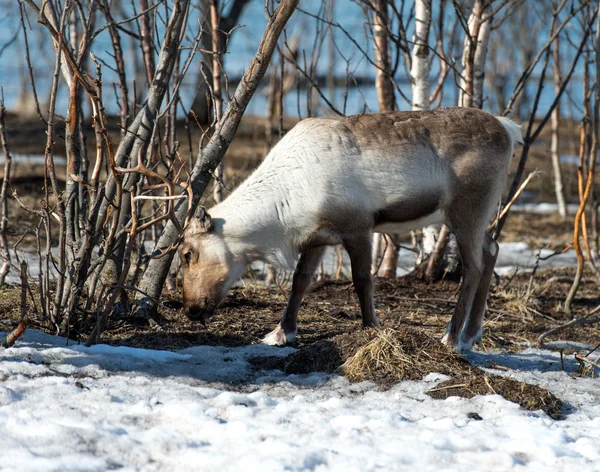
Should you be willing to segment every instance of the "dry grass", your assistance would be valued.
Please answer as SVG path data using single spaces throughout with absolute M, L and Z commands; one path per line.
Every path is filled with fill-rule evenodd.
M 510 379 L 488 376 L 448 350 L 439 341 L 449 320 L 456 302 L 458 284 L 449 280 L 429 285 L 413 276 L 395 280 L 377 280 L 375 303 L 384 330 L 360 330 L 360 310 L 352 284 L 348 281 L 318 283 L 306 297 L 300 311 L 298 337 L 294 345 L 299 349 L 287 358 L 258 358 L 253 360 L 256 369 L 279 369 L 289 373 L 305 374 L 318 371 L 341 373 L 354 381 L 370 380 L 385 389 L 402 380 L 420 379 L 432 372 L 448 375 L 452 380 L 429 392 L 438 399 L 451 395 L 469 396 L 498 393 L 528 409 L 542 409 L 555 418 L 560 412 L 560 401 L 542 389 Z M 280 289 L 250 285 L 236 289 L 206 326 L 186 320 L 181 311 L 181 300 L 178 294 L 163 295 L 161 313 L 163 319 L 161 329 L 125 319 L 111 319 L 101 341 L 109 344 L 173 350 L 199 345 L 241 346 L 256 343 L 277 324 L 286 305 L 286 294 Z M 504 352 L 522 350 L 524 341 L 534 342 L 540 333 L 557 323 L 564 322 L 564 313 L 556 310 L 569 287 L 568 283 L 545 283 L 552 277 L 565 277 L 573 272 L 569 269 L 539 271 L 530 298 L 525 301 L 522 296 L 529 282 L 529 275 L 519 275 L 510 280 L 503 278 L 493 290 L 488 301 L 489 311 L 484 327 L 484 337 L 478 349 L 502 348 Z M 0 290 L 0 325 L 5 332 L 13 329 L 18 322 L 18 287 Z M 579 313 L 587 312 L 600 303 L 598 287 L 588 273 L 575 306 Z M 560 339 L 586 342 L 595 345 L 600 341 L 600 325 L 587 325 L 568 329 L 560 333 Z M 45 329 L 44 323 L 32 317 L 32 327 Z M 80 334 L 84 340 L 92 324 L 82 326 Z
M 427 392 L 430 397 L 437 399 L 444 399 L 454 395 L 465 398 L 471 398 L 478 395 L 498 394 L 508 400 L 518 404 L 525 409 L 532 411 L 542 410 L 551 417 L 559 420 L 562 416 L 563 402 L 546 389 L 509 378 L 486 375 L 478 370 L 474 370 L 471 375 L 466 375 L 454 377 Z
M 411 380 L 420 379 L 432 372 L 450 373 L 465 366 L 465 361 L 459 356 L 449 350 L 437 340 L 417 329 L 412 328 L 396 329 L 389 329 L 378 330 L 371 340 L 359 348 L 355 354 L 348 358 L 340 368 L 341 372 L 352 381 L 373 380 L 383 385 L 388 385 L 403 380 Z
M 431 373 L 441 373 L 452 377 L 427 393 L 433 398 L 444 399 L 453 396 L 470 398 L 477 395 L 497 394 L 530 410 L 542 410 L 555 419 L 562 415 L 562 402 L 546 389 L 509 378 L 486 375 L 483 371 L 470 365 L 465 359 L 449 350 L 437 340 L 430 337 L 421 330 L 413 328 L 395 329 L 367 330 L 339 336 L 310 345 L 287 357 L 270 364 L 268 358 L 255 359 L 255 367 L 264 369 L 273 368 L 283 369 L 287 373 L 307 373 L 316 371 L 335 372 L 345 375 L 351 382 L 372 381 L 385 389 L 402 380 L 419 380 Z

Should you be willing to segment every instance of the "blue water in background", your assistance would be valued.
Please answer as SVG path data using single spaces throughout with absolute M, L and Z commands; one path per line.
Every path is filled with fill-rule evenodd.
M 0 4 L 6 14 L 0 21 L 0 80 L 7 108 L 15 111 L 22 88 L 21 76 L 27 73 L 23 41 L 17 2 L 5 1 Z M 243 26 L 232 34 L 225 60 L 225 68 L 230 77 L 240 77 L 253 58 L 267 23 L 263 1 L 253 0 L 247 5 L 239 22 Z M 332 64 L 337 77 L 346 77 L 347 70 L 359 77 L 375 76 L 375 67 L 367 61 L 349 38 L 342 32 L 334 28 L 335 41 L 340 51 L 350 60 L 347 64 L 337 52 L 331 59 L 327 39 L 322 46 L 317 63 L 317 72 L 325 74 Z M 38 24 L 32 10 L 25 6 L 32 29 L 27 31 L 34 64 L 36 84 L 42 104 L 48 99 L 54 67 L 55 55 L 48 33 Z M 363 49 L 372 53 L 372 45 L 368 37 L 364 12 L 359 4 L 348 0 L 337 0 L 334 5 L 334 20 L 339 22 Z M 288 39 L 300 36 L 301 48 L 306 48 L 306 58 L 310 61 L 317 30 L 324 24 L 298 11 L 293 16 L 286 29 Z M 379 110 L 374 85 L 348 88 L 345 114 Z M 307 117 L 307 91 L 294 89 L 286 96 L 284 107 L 285 115 Z M 181 89 L 182 103 L 188 109 L 194 97 L 198 77 L 200 56 L 196 56 Z M 107 67 L 103 67 L 105 107 L 109 113 L 118 113 L 118 107 L 112 84 L 116 82 L 116 74 Z M 98 58 L 110 64 L 114 62 L 109 53 L 112 49 L 109 35 L 106 30 L 96 38 L 92 50 Z M 267 106 L 266 86 L 268 82 L 266 76 L 263 85 L 252 99 L 247 112 L 258 115 L 265 115 Z M 127 68 L 130 94 L 133 94 L 133 80 L 135 76 L 135 62 L 132 58 L 132 45 L 127 35 L 121 33 Z M 450 73 L 444 88 L 442 106 L 457 105 L 457 89 L 453 77 Z M 324 84 L 320 84 L 327 97 L 341 111 L 344 105 L 344 87 L 338 87 L 331 91 Z M 545 113 L 555 97 L 553 84 L 547 82 L 542 92 L 539 114 Z M 406 64 L 400 64 L 396 77 L 404 94 L 410 97 L 411 93 Z M 198 27 L 199 11 L 192 8 L 187 30 L 186 45 L 190 45 Z M 56 113 L 65 114 L 67 106 L 66 86 L 60 86 Z M 322 4 L 321 0 L 301 0 L 300 7 L 317 15 Z M 581 87 L 580 73 L 577 73 L 567 91 L 578 101 Z M 492 95 L 486 90 L 487 100 L 483 108 L 498 113 Z M 324 102 L 319 100 L 320 105 L 314 110 L 314 114 L 331 114 Z M 521 71 L 516 69 L 509 79 L 508 96 L 512 90 L 510 83 L 515 81 Z M 397 95 L 399 109 L 410 109 L 410 105 Z M 580 113 L 573 107 L 563 107 L 563 114 L 567 115 Z M 123 9 L 132 14 L 130 2 L 123 2 Z M 437 79 L 435 68 L 432 72 L 432 89 Z M 537 87 L 537 83 L 530 83 L 530 96 Z M 157 11 L 165 18 L 164 7 L 160 5 Z M 26 93 L 32 94 L 28 78 Z M 12 44 L 6 45 L 16 34 L 17 38 Z M 183 51 L 182 62 L 187 57 L 188 51 Z M 97 22 L 97 27 L 104 24 L 102 19 Z M 502 34 L 500 29 L 491 34 Z M 572 58 L 565 56 L 567 64 Z M 411 27 L 406 33 L 412 35 Z M 144 76 L 138 70 L 138 77 Z M 551 79 L 551 69 L 547 72 Z M 165 29 L 159 26 L 159 32 Z M 122 17 L 115 12 L 115 17 Z

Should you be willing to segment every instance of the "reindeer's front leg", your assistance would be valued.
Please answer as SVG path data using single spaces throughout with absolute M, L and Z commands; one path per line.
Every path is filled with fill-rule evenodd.
M 353 283 L 361 306 L 362 323 L 364 327 L 379 327 L 380 325 L 375 312 L 373 296 L 373 282 L 371 271 L 372 233 L 368 232 L 343 239 L 343 244 L 350 257 Z
M 307 290 L 310 286 L 312 281 L 312 277 L 325 251 L 325 246 L 308 249 L 303 252 L 296 267 L 293 278 L 292 289 L 288 303 L 284 314 L 277 328 L 268 334 L 263 340 L 263 344 L 274 345 L 283 345 L 293 342 L 296 336 L 297 330 L 297 316 L 299 307 Z

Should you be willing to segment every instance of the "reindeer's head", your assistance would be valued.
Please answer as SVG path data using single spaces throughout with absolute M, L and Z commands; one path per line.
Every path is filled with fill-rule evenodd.
M 225 299 L 232 284 L 241 274 L 244 267 L 243 263 L 235 258 L 223 236 L 222 227 L 217 228 L 210 216 L 202 206 L 191 219 L 183 234 L 183 240 L 180 253 L 183 267 L 183 302 L 186 315 L 193 321 L 204 321 L 212 316 L 218 305 Z

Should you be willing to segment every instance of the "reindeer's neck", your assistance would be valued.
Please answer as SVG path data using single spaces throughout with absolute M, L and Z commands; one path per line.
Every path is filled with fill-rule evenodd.
M 259 260 L 284 268 L 293 269 L 298 258 L 298 246 L 305 236 L 300 226 L 295 223 L 293 215 L 285 211 L 287 195 L 284 189 L 280 188 L 277 184 L 254 174 L 239 188 L 225 200 L 211 209 L 210 213 L 217 227 L 222 233 L 234 254 L 241 258 L 245 258 L 247 263 Z

